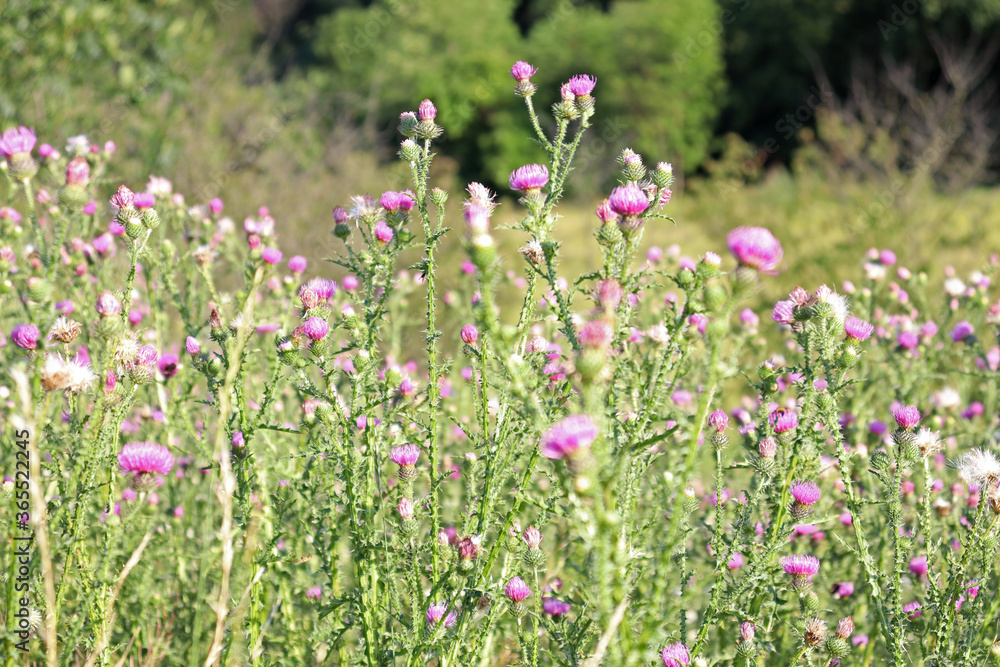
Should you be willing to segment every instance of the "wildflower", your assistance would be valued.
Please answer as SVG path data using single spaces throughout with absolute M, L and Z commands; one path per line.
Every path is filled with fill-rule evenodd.
M 583 414 L 575 414 L 565 418 L 550 428 L 541 439 L 541 454 L 550 459 L 557 460 L 565 458 L 574 459 L 584 452 L 598 436 L 599 429 L 590 416 Z
M 727 246 L 740 264 L 765 273 L 775 272 L 783 257 L 783 250 L 780 243 L 768 229 L 760 227 L 738 227 L 730 232 L 727 237 Z
M 288 260 L 288 269 L 294 273 L 301 274 L 306 270 L 308 263 L 306 258 L 300 255 L 295 255 Z
M 42 368 L 41 377 L 42 386 L 48 391 L 57 391 L 62 390 L 72 393 L 85 392 L 97 377 L 86 363 L 78 356 L 71 360 L 59 355 L 48 355 Z
M 793 430 L 798 426 L 798 417 L 795 412 L 782 408 L 777 408 L 770 414 L 770 421 L 774 429 L 775 433 L 780 434 Z
M 31 154 L 37 140 L 34 130 L 21 126 L 8 129 L 0 135 L 0 151 L 7 159 L 11 176 L 18 181 L 24 181 L 37 174 L 38 166 Z
M 53 325 L 51 332 L 52 338 L 59 342 L 68 344 L 75 340 L 82 331 L 81 323 L 68 319 L 64 316 L 60 316 L 56 320 Z
M 792 587 L 796 590 L 804 590 L 811 585 L 812 577 L 818 573 L 820 565 L 819 559 L 810 555 L 805 555 L 797 554 L 782 558 L 780 562 L 785 573 L 792 576 Z
M 378 220 L 373 229 L 373 234 L 378 242 L 384 245 L 389 243 L 394 238 L 394 233 L 391 227 L 383 220 Z
M 863 341 L 868 339 L 874 332 L 874 326 L 862 319 L 857 317 L 852 316 L 845 319 L 845 332 L 848 338 L 857 341 Z
M 550 598 L 544 598 L 542 606 L 543 612 L 551 616 L 556 617 L 562 616 L 568 613 L 572 607 L 569 603 L 558 600 L 559 599 L 548 597 Z
M 33 350 L 37 348 L 37 343 L 40 336 L 40 331 L 34 324 L 21 324 L 15 326 L 11 333 L 11 338 L 15 344 L 23 349 Z
M 955 342 L 970 342 L 975 340 L 974 327 L 967 321 L 961 321 L 953 328 L 950 334 L 951 339 Z
M 467 324 L 461 328 L 461 338 L 464 343 L 471 345 L 475 344 L 477 342 L 479 334 L 478 330 L 473 324 Z
M 791 514 L 796 518 L 803 518 L 812 513 L 812 506 L 818 501 L 821 496 L 821 491 L 817 485 L 811 481 L 798 481 L 793 483 L 790 489 L 790 493 L 794 500 L 790 509 Z
M 926 555 L 914 557 L 909 561 L 909 570 L 915 575 L 919 577 L 923 577 L 927 575 L 929 567 L 928 566 L 928 559 Z
M 166 378 L 175 376 L 179 370 L 179 360 L 176 355 L 168 353 L 161 356 L 157 363 L 157 367 L 161 374 Z
M 315 341 L 323 340 L 329 331 L 329 326 L 327 322 L 324 318 L 317 316 L 311 316 L 303 325 L 303 331 L 308 338 Z
M 419 105 L 417 114 L 420 121 L 427 122 L 432 122 L 436 117 L 437 109 L 430 99 L 424 99 Z
M 119 315 L 122 309 L 122 305 L 120 301 L 114 294 L 109 291 L 104 291 L 99 294 L 95 305 L 95 309 L 101 318 L 109 318 Z
M 906 405 L 900 407 L 893 411 L 893 416 L 896 421 L 899 428 L 906 430 L 911 429 L 918 424 L 921 418 L 919 410 L 913 406 Z
M 920 617 L 922 614 L 921 610 L 922 606 L 921 602 L 917 601 L 912 601 L 903 605 L 903 611 L 911 621 Z
M 627 232 L 635 232 L 642 224 L 642 215 L 649 207 L 649 200 L 645 192 L 635 184 L 631 183 L 624 186 L 615 187 L 608 200 L 609 205 L 612 211 L 622 218 L 617 221 L 620 228 Z
M 199 354 L 201 351 L 201 346 L 197 339 L 191 336 L 187 336 L 185 343 L 185 348 L 188 354 L 193 356 Z
M 275 265 L 280 263 L 283 255 L 279 249 L 271 247 L 266 247 L 262 250 L 261 257 L 264 262 L 270 265 Z
M 246 442 L 245 437 L 242 431 L 238 430 L 233 433 L 231 440 L 231 445 L 234 450 L 241 450 L 246 447 Z
M 132 442 L 124 445 L 117 458 L 122 474 L 131 475 L 133 488 L 140 491 L 149 491 L 156 485 L 155 478 L 157 474 L 164 475 L 170 472 L 174 464 L 174 457 L 166 446 L 146 441 L 148 442 Z
M 684 667 L 690 664 L 691 658 L 689 649 L 680 641 L 662 648 L 661 657 L 665 667 Z
M 767 459 L 773 459 L 776 455 L 778 443 L 775 438 L 768 436 L 760 439 L 758 446 L 758 450 L 761 457 Z
M 605 224 L 610 224 L 618 220 L 618 215 L 612 208 L 609 199 L 604 199 L 598 207 L 595 212 L 599 219 Z
M 538 164 L 529 164 L 516 169 L 510 174 L 509 181 L 509 185 L 512 190 L 525 193 L 526 194 L 539 192 L 548 182 L 549 178 L 548 168 L 544 165 Z
M 720 433 L 728 428 L 729 422 L 729 415 L 723 410 L 717 410 L 712 412 L 708 419 L 709 425 L 718 433 Z
M 574 96 L 579 97 L 588 97 L 591 93 L 596 85 L 596 77 L 588 75 L 575 75 L 566 84 Z
M 414 505 L 411 499 L 404 497 L 402 497 L 397 505 L 397 511 L 403 521 L 411 521 L 414 515 Z
M 914 443 L 920 450 L 922 456 L 927 457 L 943 449 L 943 444 L 940 439 L 939 435 L 935 432 L 927 428 L 922 428 L 914 435 Z
M 518 61 L 510 68 L 510 74 L 518 83 L 526 82 L 537 73 L 537 68 L 524 61 Z
M 805 629 L 803 636 L 803 641 L 810 646 L 817 647 L 821 645 L 826 638 L 827 633 L 825 621 L 814 618 L 806 620 Z
M 791 325 L 795 320 L 794 313 L 795 305 L 792 301 L 788 300 L 777 301 L 771 313 L 772 320 L 780 324 Z
M 390 460 L 399 466 L 399 470 L 398 475 L 400 480 L 404 482 L 411 482 L 417 475 L 415 466 L 420 454 L 420 448 L 416 445 L 410 444 L 394 447 L 390 453 Z
M 524 532 L 523 539 L 529 549 L 538 549 L 543 537 L 540 531 L 533 526 L 529 526 Z

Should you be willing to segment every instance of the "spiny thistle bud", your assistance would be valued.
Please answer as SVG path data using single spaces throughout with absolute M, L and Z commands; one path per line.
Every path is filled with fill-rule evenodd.
M 670 186 L 673 181 L 672 166 L 670 163 L 660 162 L 657 166 L 652 175 L 652 179 L 655 185 L 662 189 Z
M 504 590 L 504 593 L 508 600 L 511 613 L 517 618 L 521 618 L 526 612 L 526 606 L 523 601 L 531 595 L 531 591 L 527 584 L 519 577 L 514 576 L 507 584 Z
M 33 301 L 37 303 L 43 303 L 49 300 L 54 290 L 54 286 L 48 281 L 38 276 L 31 276 L 27 281 L 27 289 L 28 297 Z
M 530 97 L 535 93 L 536 87 L 530 80 L 538 70 L 529 63 L 522 61 L 518 61 L 511 67 L 510 74 L 517 83 L 514 90 L 515 95 L 522 97 Z
M 871 454 L 869 463 L 872 470 L 879 472 L 884 472 L 888 470 L 891 464 L 890 458 L 885 451 L 880 449 Z
M 151 208 L 146 208 L 142 214 L 142 223 L 147 229 L 154 230 L 159 226 L 160 222 L 159 216 L 155 209 Z
M 618 162 L 622 169 L 623 178 L 627 181 L 639 181 L 646 175 L 646 169 L 643 164 L 641 156 L 630 148 L 625 148 L 618 158 Z
M 623 240 L 623 234 L 616 224 L 602 224 L 595 232 L 595 237 L 598 243 L 603 247 L 612 247 Z
M 439 208 L 443 208 L 448 199 L 449 193 L 445 190 L 439 187 L 435 187 L 430 190 L 428 197 L 432 204 Z
M 421 151 L 417 143 L 411 138 L 407 138 L 400 144 L 400 148 L 398 152 L 400 159 L 406 162 L 414 162 L 418 160 L 421 154 Z
M 129 239 L 135 240 L 140 236 L 144 229 L 141 218 L 137 216 L 133 216 L 128 218 L 124 224 L 126 233 Z
M 754 624 L 750 621 L 746 621 L 741 624 L 739 633 L 740 639 L 736 647 L 737 656 L 745 659 L 754 657 L 758 651 L 754 641 L 756 628 Z
M 821 495 L 821 491 L 817 485 L 811 481 L 798 481 L 793 483 L 790 489 L 790 493 L 793 498 L 789 508 L 790 514 L 797 519 L 802 519 L 813 513 L 813 506 L 819 499 Z
M 419 123 L 416 113 L 409 111 L 401 114 L 398 128 L 400 133 L 407 137 L 412 137 L 416 136 L 417 130 Z
M 694 487 L 688 486 L 682 491 L 683 501 L 683 507 L 686 512 L 690 514 L 696 510 L 698 506 L 697 496 Z
M 390 453 L 390 460 L 399 466 L 399 470 L 397 474 L 399 480 L 404 483 L 411 483 L 418 475 L 415 465 L 420 455 L 420 450 L 418 446 L 413 444 L 407 444 L 402 446 L 394 447 Z
M 676 282 L 683 288 L 686 288 L 693 284 L 695 279 L 695 274 L 690 268 L 681 268 L 678 272 L 675 278 Z

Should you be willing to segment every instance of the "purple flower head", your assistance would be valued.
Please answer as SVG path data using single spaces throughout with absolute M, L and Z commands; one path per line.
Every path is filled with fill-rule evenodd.
M 477 342 L 479 334 L 478 329 L 473 324 L 467 324 L 461 328 L 461 338 L 464 343 L 471 345 Z
M 543 456 L 555 460 L 574 457 L 582 450 L 589 448 L 590 444 L 596 439 L 599 433 L 598 428 L 589 415 L 581 414 L 575 414 L 567 417 L 551 427 L 543 436 L 541 442 L 541 452 Z
M 914 406 L 905 405 L 900 407 L 893 411 L 893 416 L 900 428 L 905 429 L 910 429 L 917 425 L 921 419 L 920 411 Z
M 198 355 L 201 351 L 201 346 L 197 339 L 191 336 L 187 336 L 185 343 L 185 348 L 189 355 Z
M 586 97 L 590 95 L 596 85 L 596 77 L 589 75 L 575 75 L 565 84 L 573 95 L 577 97 Z
M 618 214 L 611 207 L 609 199 L 604 199 L 598 207 L 595 212 L 598 217 L 603 223 L 608 224 L 615 222 L 618 218 Z
M 441 603 L 437 603 L 430 606 L 426 614 L 426 620 L 428 625 L 436 626 L 447 617 L 447 607 Z
M 661 651 L 661 657 L 665 667 L 685 667 L 690 664 L 691 658 L 689 649 L 682 642 L 678 642 L 667 646 Z
M 237 430 L 233 434 L 231 440 L 232 447 L 235 449 L 240 449 L 245 447 L 246 443 L 244 435 L 242 431 Z
M 898 345 L 902 348 L 908 350 L 916 348 L 919 343 L 919 337 L 915 332 L 909 331 L 903 331 L 898 335 L 897 340 Z
M 405 467 L 413 466 L 418 460 L 420 453 L 420 449 L 417 445 L 411 444 L 398 446 L 393 448 L 390 453 L 390 460 L 400 466 Z
M 394 212 L 400 209 L 401 199 L 403 195 L 401 193 L 394 191 L 385 191 L 380 198 L 380 204 L 387 212 Z
M 531 595 L 531 591 L 527 584 L 520 577 L 514 576 L 507 584 L 504 590 L 505 596 L 511 601 L 517 603 L 521 602 Z
M 383 220 L 379 220 L 375 225 L 373 229 L 374 236 L 379 243 L 388 244 L 393 239 L 394 233 L 391 227 Z
M 963 342 L 973 337 L 974 335 L 974 328 L 972 324 L 967 321 L 960 321 L 953 329 L 950 334 L 951 339 L 955 342 Z
M 89 181 L 90 173 L 89 163 L 83 157 L 76 157 L 69 161 L 66 170 L 66 185 L 75 185 L 86 186 Z
M 517 82 L 526 82 L 533 76 L 536 74 L 537 70 L 534 66 L 524 61 L 517 61 L 510 70 L 510 74 Z
M 929 567 L 928 564 L 928 559 L 926 555 L 914 557 L 909 561 L 909 569 L 914 575 L 921 576 L 925 576 L 928 572 Z
M 548 169 L 545 165 L 537 164 L 529 164 L 516 169 L 510 174 L 509 181 L 509 185 L 512 190 L 520 192 L 529 192 L 538 191 L 548 183 L 549 177 Z
M 155 197 L 153 194 L 145 192 L 138 192 L 133 195 L 133 206 L 139 209 L 145 209 L 153 207 L 155 204 Z
M 729 415 L 723 410 L 717 410 L 712 412 L 708 419 L 709 425 L 718 433 L 720 433 L 728 428 L 729 422 Z
M 265 247 L 262 251 L 262 258 L 264 262 L 270 265 L 275 265 L 281 262 L 282 254 L 279 249 L 271 247 Z
M 821 490 L 813 481 L 797 481 L 791 485 L 790 492 L 792 496 L 798 504 L 809 506 L 817 502 L 821 496 Z
M 738 227 L 730 232 L 727 237 L 728 248 L 740 264 L 765 273 L 771 273 L 775 272 L 783 257 L 783 250 L 781 244 L 768 229 L 761 227 Z
M 6 158 L 10 158 L 16 155 L 26 153 L 30 154 L 34 147 L 37 140 L 34 130 L 23 126 L 7 129 L 0 137 L 0 151 Z
M 300 255 L 295 255 L 288 260 L 288 267 L 291 272 L 299 274 L 302 273 L 306 270 L 308 263 L 306 258 Z
M 845 332 L 848 337 L 854 340 L 861 341 L 866 340 L 874 333 L 874 326 L 861 318 L 851 316 L 845 319 Z
M 113 317 L 119 314 L 122 309 L 122 305 L 120 301 L 114 294 L 109 291 L 103 291 L 98 296 L 95 306 L 97 313 L 102 317 Z
M 918 601 L 913 601 L 903 605 L 903 611 L 909 619 L 913 620 L 920 617 L 922 613 L 921 609 L 923 605 Z
M 780 324 L 791 325 L 794 321 L 794 312 L 795 304 L 790 300 L 781 300 L 776 303 L 771 314 L 772 320 Z
M 313 278 L 300 288 L 300 297 L 303 289 L 307 289 L 312 291 L 320 301 L 328 301 L 335 295 L 337 287 L 337 283 L 332 280 L 324 278 Z
M 796 554 L 780 559 L 781 566 L 786 573 L 797 579 L 810 579 L 818 573 L 820 565 L 819 559 L 810 555 Z
M 133 192 L 126 185 L 121 185 L 110 200 L 111 205 L 119 209 L 126 208 L 132 206 L 134 198 Z
M 544 598 L 542 607 L 544 613 L 557 617 L 567 614 L 571 609 L 571 604 L 559 600 L 555 598 Z
M 167 378 L 175 376 L 179 370 L 179 360 L 176 355 L 167 353 L 161 356 L 157 363 L 157 368 L 163 376 Z
M 404 497 L 402 497 L 397 505 L 397 510 L 402 520 L 407 521 L 411 520 L 414 515 L 414 505 L 411 499 Z
M 123 474 L 139 475 L 144 474 L 168 474 L 173 467 L 174 458 L 168 447 L 152 442 L 132 442 L 123 446 L 117 457 L 119 465 Z
M 30 324 L 21 324 L 14 327 L 11 333 L 11 338 L 15 344 L 23 349 L 33 350 L 37 348 L 37 342 L 40 336 L 40 332 L 36 325 Z
M 754 640 L 756 628 L 754 623 L 750 621 L 745 621 L 741 624 L 739 633 L 740 635 L 740 640 L 744 642 L 749 642 Z
M 142 366 L 151 366 L 156 363 L 159 356 L 155 348 L 151 345 L 144 345 L 137 351 L 135 359 L 137 365 Z
M 437 113 L 437 110 L 434 104 L 428 99 L 424 99 L 419 105 L 417 114 L 420 121 L 434 121 Z
M 323 339 L 327 334 L 329 330 L 329 326 L 327 322 L 324 318 L 317 316 L 311 316 L 303 325 L 303 331 L 307 337 L 315 341 Z
M 608 199 L 609 205 L 612 211 L 620 216 L 629 217 L 634 217 L 639 216 L 646 211 L 649 206 L 649 201 L 645 192 L 635 184 L 628 183 L 627 185 L 616 187 Z
M 585 323 L 581 328 L 578 334 L 578 341 L 583 348 L 600 349 L 606 348 L 611 343 L 614 336 L 614 328 L 611 322 L 604 318 L 600 318 Z
M 759 317 L 751 308 L 745 308 L 740 314 L 740 319 L 743 324 L 752 327 L 758 326 L 760 321 Z
M 798 415 L 793 411 L 782 408 L 777 408 L 770 414 L 770 420 L 775 432 L 780 434 L 795 429 L 798 425 Z

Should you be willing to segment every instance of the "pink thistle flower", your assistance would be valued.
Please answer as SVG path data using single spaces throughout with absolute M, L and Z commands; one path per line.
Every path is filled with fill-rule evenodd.
M 798 425 L 798 415 L 793 411 L 782 408 L 777 408 L 770 414 L 770 420 L 775 432 L 779 434 L 795 429 Z
M 386 191 L 381 195 L 380 204 L 387 212 L 394 212 L 400 209 L 401 193 L 393 191 Z
M 855 586 L 853 582 L 843 581 L 845 582 L 840 582 L 834 586 L 833 593 L 836 598 L 844 598 L 849 597 L 855 593 Z
M 739 630 L 740 640 L 743 642 L 752 642 L 755 636 L 756 627 L 754 623 L 749 621 L 744 621 L 741 625 Z
M 735 570 L 741 568 L 744 564 L 744 558 L 742 554 L 736 551 L 732 556 L 727 565 L 730 570 Z
M 37 342 L 40 336 L 40 332 L 36 325 L 30 324 L 21 324 L 14 327 L 11 333 L 11 338 L 15 344 L 23 349 L 33 350 L 37 348 Z
M 539 164 L 529 164 L 516 169 L 510 174 L 509 181 L 510 188 L 515 191 L 529 193 L 538 191 L 548 183 L 549 178 L 549 174 L 547 166 Z
M 111 205 L 119 209 L 126 208 L 132 206 L 134 198 L 133 192 L 126 185 L 121 185 L 110 200 Z
M 475 344 L 478 340 L 479 332 L 475 326 L 471 324 L 467 324 L 461 328 L 461 338 L 464 343 L 471 345 Z
M 88 162 L 83 157 L 76 157 L 69 161 L 66 170 L 66 185 L 73 185 L 86 186 L 89 181 L 90 173 L 90 168 Z
M 555 598 L 544 598 L 542 606 L 543 612 L 551 616 L 558 617 L 564 615 L 570 611 L 572 607 L 569 603 L 561 601 Z
M 282 254 L 279 249 L 271 247 L 267 247 L 262 250 L 262 258 L 264 262 L 270 265 L 275 265 L 281 262 Z
M 717 410 L 712 412 L 708 419 L 709 425 L 718 433 L 720 433 L 728 428 L 729 422 L 729 415 L 723 410 Z
M 197 339 L 191 336 L 187 336 L 185 343 L 185 348 L 188 354 L 193 355 L 198 355 L 201 351 L 201 346 Z
M 689 649 L 682 642 L 678 642 L 667 646 L 662 650 L 661 655 L 664 667 L 685 667 L 690 664 L 691 658 Z
M 307 599 L 312 599 L 319 600 L 322 596 L 322 588 L 319 586 L 312 586 L 307 589 L 306 594 Z
M 161 356 L 157 363 L 157 367 L 160 372 L 166 379 L 177 375 L 179 368 L 179 360 L 176 355 L 167 353 Z
M 408 521 L 412 519 L 414 515 L 414 505 L 411 499 L 406 497 L 402 497 L 397 505 L 397 511 L 403 521 Z
M 961 321 L 953 328 L 950 334 L 951 339 L 955 342 L 965 342 L 974 339 L 974 328 L 972 324 L 967 321 Z
M 909 619 L 914 620 L 918 618 L 922 615 L 922 610 L 921 612 L 922 604 L 918 601 L 913 601 L 903 605 L 903 611 Z
M 574 414 L 565 418 L 550 428 L 543 436 L 541 442 L 541 454 L 547 458 L 555 460 L 566 458 L 574 458 L 584 450 L 588 448 L 597 437 L 600 431 L 589 415 L 581 414 Z
M 7 129 L 0 137 L 0 152 L 7 158 L 11 158 L 16 155 L 25 154 L 30 154 L 36 143 L 37 139 L 34 130 L 23 126 Z
M 611 322 L 603 318 L 598 319 L 586 322 L 580 330 L 577 337 L 580 345 L 587 348 L 602 349 L 607 347 L 612 342 L 614 334 L 614 328 Z
M 155 204 L 155 197 L 153 194 L 145 192 L 140 192 L 133 195 L 133 206 L 139 209 L 145 209 L 153 207 Z
M 808 506 L 812 505 L 818 501 L 821 496 L 821 490 L 813 481 L 797 481 L 790 487 L 790 492 L 796 503 L 801 505 Z
M 782 567 L 786 574 L 791 575 L 793 579 L 793 587 L 797 587 L 801 588 L 811 582 L 812 577 L 818 573 L 820 565 L 819 559 L 810 555 L 796 554 L 782 558 L 780 562 Z
M 320 301 L 329 301 L 336 294 L 337 285 L 335 281 L 324 278 L 313 278 L 306 283 L 300 290 L 300 297 L 303 290 L 307 289 L 312 291 Z M 345 278 L 345 289 L 347 282 Z
M 893 416 L 898 425 L 901 429 L 908 430 L 920 423 L 921 417 L 919 410 L 913 406 L 906 405 L 900 407 L 893 411 Z
M 531 595 L 531 591 L 527 584 L 520 577 L 514 576 L 507 584 L 504 590 L 505 596 L 512 602 L 517 603 L 521 602 Z
M 902 331 L 897 338 L 897 342 L 900 348 L 910 350 L 916 348 L 919 343 L 919 338 L 916 332 L 908 331 Z
M 727 237 L 727 244 L 730 250 L 740 264 L 765 273 L 771 273 L 775 272 L 783 257 L 783 250 L 781 244 L 768 229 L 761 227 L 738 227 L 730 232 Z
M 306 258 L 300 255 L 294 255 L 288 261 L 288 269 L 294 273 L 301 274 L 306 270 L 308 263 Z
M 929 569 L 927 555 L 914 557 L 909 561 L 909 568 L 911 573 L 919 577 L 923 577 L 927 575 Z
M 771 314 L 772 320 L 780 324 L 791 325 L 794 321 L 794 312 L 795 304 L 790 300 L 784 300 L 776 302 Z
M 523 539 L 529 549 L 538 549 L 543 537 L 540 531 L 533 526 L 529 526 L 524 532 Z
M 394 238 L 394 233 L 391 227 L 383 220 L 379 220 L 375 225 L 373 229 L 374 236 L 379 243 L 383 244 L 387 244 Z
M 437 113 L 437 110 L 434 104 L 428 99 L 424 99 L 419 105 L 417 114 L 420 121 L 434 121 Z
M 589 75 L 575 75 L 565 84 L 573 95 L 577 97 L 588 97 L 596 86 L 596 77 Z
M 609 199 L 604 199 L 595 211 L 599 219 L 606 224 L 614 223 L 618 219 L 618 215 L 612 208 Z
M 526 82 L 537 73 L 537 69 L 530 64 L 524 61 L 518 61 L 510 68 L 510 74 L 517 82 Z
M 124 445 L 117 458 L 120 467 L 123 474 L 130 474 L 136 477 L 141 475 L 168 474 L 173 467 L 175 460 L 168 447 L 152 442 L 132 442 Z
M 411 444 L 407 444 L 395 447 L 390 452 L 390 460 L 401 467 L 410 467 L 414 466 L 418 459 L 421 451 L 417 445 Z
M 315 341 L 322 340 L 327 334 L 329 330 L 329 326 L 327 322 L 324 318 L 317 316 L 312 316 L 303 325 L 303 331 L 307 337 Z
M 851 316 L 845 319 L 845 332 L 848 337 L 854 340 L 859 341 L 867 340 L 874 332 L 874 326 L 862 319 L 854 316 Z
M 609 206 L 613 212 L 620 216 L 628 218 L 638 217 L 648 209 L 649 205 L 649 201 L 645 192 L 635 184 L 629 183 L 628 185 L 616 187 L 608 199 Z

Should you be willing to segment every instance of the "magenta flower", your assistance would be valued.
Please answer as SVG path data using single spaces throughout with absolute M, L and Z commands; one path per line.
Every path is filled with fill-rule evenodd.
M 782 567 L 786 574 L 791 575 L 793 582 L 793 588 L 800 590 L 806 588 L 811 583 L 812 577 L 818 573 L 820 565 L 819 559 L 810 555 L 797 554 L 782 558 L 780 562 Z
M 708 419 L 709 425 L 718 433 L 720 433 L 728 428 L 729 422 L 729 415 L 723 410 L 717 410 L 712 412 Z
M 897 343 L 901 348 L 909 350 L 916 348 L 919 343 L 919 337 L 915 332 L 909 331 L 902 331 L 897 338 Z
M 387 212 L 394 212 L 400 209 L 401 193 L 394 191 L 386 191 L 381 195 L 380 204 Z
M 596 85 L 596 77 L 589 75 L 575 75 L 565 84 L 575 97 L 586 97 L 590 95 Z
M 264 262 L 270 265 L 275 265 L 281 262 L 282 254 L 279 249 L 271 247 L 267 247 L 262 250 L 262 258 Z
M 806 506 L 812 505 L 818 501 L 821 496 L 821 490 L 813 481 L 797 481 L 790 487 L 790 492 L 796 503 Z
M 903 605 L 903 611 L 909 619 L 914 620 L 918 618 L 922 615 L 922 610 L 921 612 L 922 604 L 918 601 L 913 601 Z
M 402 497 L 397 505 L 397 510 L 402 520 L 407 521 L 411 520 L 414 515 L 414 505 L 411 499 L 406 497 Z
M 775 432 L 779 434 L 795 429 L 798 425 L 798 417 L 795 412 L 782 408 L 777 408 L 770 414 L 770 420 Z
M 411 444 L 406 444 L 392 448 L 389 459 L 401 467 L 410 467 L 414 466 L 418 459 L 421 451 L 417 445 Z
M 144 345 L 137 351 L 135 359 L 136 363 L 141 366 L 151 366 L 156 363 L 159 355 L 154 347 L 150 345 Z
M 288 267 L 290 271 L 297 274 L 302 273 L 306 270 L 308 263 L 306 258 L 300 255 L 294 255 L 288 261 Z
M 510 70 L 510 74 L 517 82 L 525 82 L 527 81 L 536 74 L 537 70 L 534 66 L 524 61 L 517 61 Z
M 974 337 L 974 328 L 972 324 L 967 321 L 960 321 L 953 329 L 950 334 L 951 339 L 955 342 L 963 342 L 973 337 Z
M 913 406 L 905 405 L 893 411 L 893 416 L 900 428 L 908 430 L 914 427 L 920 422 L 921 418 L 919 410 Z
M 587 348 L 598 349 L 605 348 L 612 342 L 614 334 L 614 328 L 611 322 L 603 318 L 586 322 L 581 328 L 577 337 L 580 345 Z
M 385 221 L 380 220 L 374 225 L 373 232 L 377 241 L 383 244 L 387 244 L 394 238 L 394 233 L 392 229 Z
M 34 147 L 37 140 L 34 130 L 23 126 L 7 129 L 0 137 L 0 152 L 7 158 L 11 158 L 16 155 L 23 154 L 30 154 Z
M 126 185 L 121 185 L 110 200 L 111 205 L 119 209 L 126 208 L 132 206 L 134 198 L 133 192 Z
M 307 289 L 313 292 L 320 301 L 329 301 L 335 295 L 337 287 L 337 283 L 332 280 L 324 278 L 313 278 L 300 288 L 300 298 L 303 291 Z
M 177 356 L 173 354 L 165 354 L 157 361 L 157 368 L 163 376 L 167 378 L 175 376 L 179 370 L 179 360 Z
M 768 229 L 761 227 L 738 227 L 730 232 L 727 237 L 728 248 L 740 264 L 765 273 L 771 273 L 775 272 L 783 257 L 783 250 L 781 244 Z
M 11 338 L 15 344 L 23 349 L 33 350 L 37 348 L 37 342 L 40 336 L 40 332 L 36 325 L 30 324 L 21 324 L 14 327 L 11 333 Z
M 848 337 L 854 340 L 859 341 L 867 340 L 874 333 L 874 326 L 861 318 L 851 316 L 845 319 L 845 332 Z
M 437 113 L 437 110 L 434 104 L 428 99 L 424 99 L 419 105 L 417 114 L 420 121 L 434 121 Z
M 647 210 L 649 206 L 649 201 L 645 192 L 635 184 L 629 183 L 628 185 L 616 187 L 608 199 L 609 206 L 613 212 L 620 216 L 627 217 L 635 217 L 639 216 Z
M 133 195 L 133 206 L 139 209 L 145 209 L 153 207 L 155 204 L 155 197 L 153 194 L 145 192 L 140 192 Z
M 83 157 L 76 157 L 69 161 L 66 170 L 66 185 L 73 185 L 86 186 L 89 180 L 90 172 L 90 168 L 88 162 Z
M 158 474 L 168 474 L 173 467 L 174 458 L 168 447 L 152 442 L 146 441 L 142 442 L 132 442 L 124 445 L 117 458 L 120 467 L 123 474 L 130 474 L 134 476 Z
M 795 304 L 790 300 L 784 300 L 776 302 L 771 314 L 772 320 L 780 324 L 791 325 L 794 321 L 794 314 Z
M 310 599 L 320 599 L 322 595 L 322 588 L 319 586 L 312 586 L 307 589 L 306 593 L 306 597 Z
M 323 339 L 327 334 L 329 330 L 329 326 L 325 318 L 314 316 L 308 319 L 303 325 L 303 331 L 307 337 L 315 341 Z
M 555 460 L 566 458 L 574 458 L 583 450 L 587 449 L 599 434 L 598 428 L 589 415 L 581 414 L 575 414 L 565 418 L 550 428 L 543 436 L 541 442 L 541 452 L 543 456 Z
M 191 336 L 187 336 L 185 343 L 185 348 L 188 354 L 193 355 L 198 355 L 201 351 L 201 346 L 197 339 Z
M 507 584 L 504 590 L 505 596 L 512 602 L 517 603 L 521 602 L 531 595 L 531 591 L 527 584 L 519 577 L 515 575 Z
M 549 177 L 548 169 L 545 165 L 537 164 L 529 164 L 516 169 L 510 174 L 509 181 L 510 188 L 515 191 L 528 193 L 537 192 L 548 183 Z
M 544 598 L 542 606 L 543 612 L 552 616 L 557 617 L 567 614 L 571 610 L 571 606 L 569 603 L 561 601 L 555 598 Z
M 120 301 L 114 294 L 109 291 L 104 291 L 99 294 L 95 305 L 95 309 L 99 315 L 103 318 L 113 317 L 118 315 L 122 309 L 122 305 Z
M 662 648 L 661 657 L 665 667 L 685 667 L 690 664 L 691 658 L 689 649 L 682 642 L 678 642 Z
M 909 561 L 909 568 L 912 573 L 920 577 L 926 576 L 929 568 L 927 556 L 926 555 L 914 557 Z
M 477 342 L 479 334 L 478 329 L 473 324 L 467 324 L 461 328 L 461 338 L 464 343 L 471 345 Z
M 739 634 L 742 642 L 752 642 L 755 636 L 756 628 L 754 623 L 750 621 L 744 621 L 740 626 Z

